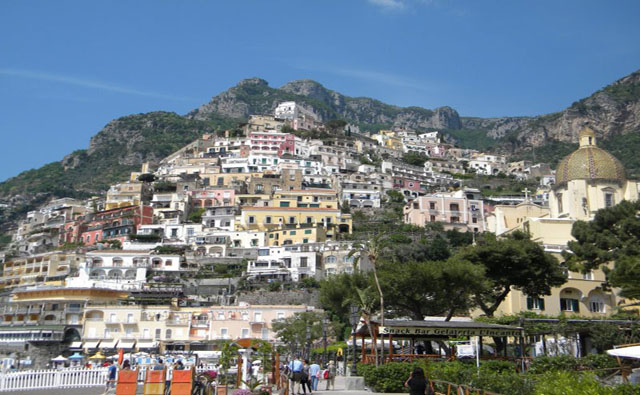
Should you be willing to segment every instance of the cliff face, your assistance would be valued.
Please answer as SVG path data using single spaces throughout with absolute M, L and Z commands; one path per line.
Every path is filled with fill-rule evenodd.
M 322 121 L 338 118 L 365 125 L 380 125 L 421 129 L 427 128 L 460 129 L 461 125 L 458 113 L 450 107 L 442 107 L 432 111 L 418 107 L 400 107 L 386 104 L 372 98 L 353 98 L 328 89 L 313 80 L 300 80 L 290 82 L 279 88 L 271 88 L 266 81 L 258 78 L 250 78 L 242 81 L 237 85 L 212 98 L 210 102 L 187 114 L 190 118 L 203 120 L 218 116 L 237 118 L 246 118 L 251 114 L 271 113 L 281 101 L 294 101 L 312 109 Z
M 509 137 L 510 141 L 517 141 L 517 149 L 524 150 L 545 145 L 552 141 L 572 143 L 577 142 L 579 132 L 583 126 L 588 125 L 597 132 L 600 138 L 607 139 L 616 136 L 640 130 L 640 71 L 636 71 L 587 97 L 574 103 L 568 108 L 559 112 L 536 117 L 509 117 L 493 119 L 471 118 L 462 118 L 463 128 L 485 130 L 488 136 L 495 139 Z

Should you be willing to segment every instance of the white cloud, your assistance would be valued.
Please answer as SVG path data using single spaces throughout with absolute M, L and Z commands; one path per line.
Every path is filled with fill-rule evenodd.
M 387 9 L 401 9 L 405 7 L 404 1 L 400 0 L 368 0 L 370 3 Z
M 138 96 L 153 97 L 153 98 L 183 101 L 190 101 L 195 99 L 184 97 L 171 95 L 150 91 L 134 89 L 103 81 L 83 79 L 65 75 L 36 71 L 20 69 L 16 69 L 0 68 L 0 75 L 23 78 L 40 80 L 78 86 L 86 88 Z

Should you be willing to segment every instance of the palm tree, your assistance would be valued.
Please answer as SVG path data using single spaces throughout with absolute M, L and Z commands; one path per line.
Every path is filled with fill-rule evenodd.
M 378 277 L 377 269 L 381 263 L 380 259 L 383 252 L 390 244 L 388 236 L 386 233 L 376 233 L 369 241 L 354 243 L 348 256 L 353 257 L 354 273 L 357 269 L 357 267 L 363 256 L 366 256 L 371 266 L 379 298 L 380 310 L 380 316 L 381 326 L 385 326 L 384 317 L 384 298 Z M 383 344 L 381 356 L 384 361 L 384 337 L 380 336 Z M 376 353 L 376 364 L 377 362 L 377 344 L 375 345 Z

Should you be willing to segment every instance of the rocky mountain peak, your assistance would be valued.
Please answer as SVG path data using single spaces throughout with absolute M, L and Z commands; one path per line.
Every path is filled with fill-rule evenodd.
M 262 86 L 268 87 L 268 83 L 266 80 L 256 77 L 251 77 L 253 78 L 249 78 L 241 80 L 236 86 L 238 87 L 245 86 L 249 86 L 253 85 Z

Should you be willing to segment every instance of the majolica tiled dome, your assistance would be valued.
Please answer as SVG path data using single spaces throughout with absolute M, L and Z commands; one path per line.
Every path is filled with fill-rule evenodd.
M 596 146 L 595 141 L 595 133 L 590 128 L 584 128 L 580 134 L 580 148 L 560 161 L 556 170 L 556 185 L 560 185 L 572 180 L 584 179 L 589 180 L 605 180 L 622 182 L 626 179 L 625 174 L 625 170 L 621 162 L 608 152 Z

